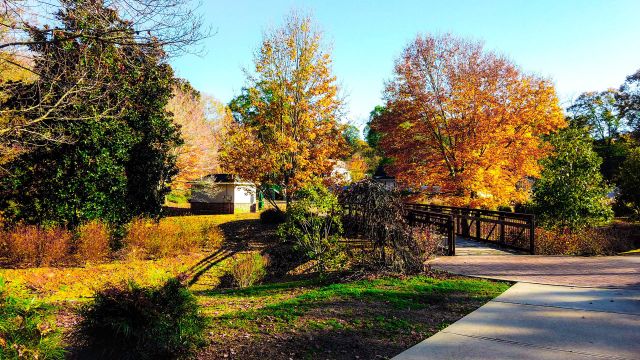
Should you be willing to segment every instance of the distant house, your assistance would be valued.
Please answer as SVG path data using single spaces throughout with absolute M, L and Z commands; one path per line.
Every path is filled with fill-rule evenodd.
M 346 184 L 351 182 L 351 174 L 347 168 L 347 164 L 341 160 L 337 160 L 334 164 L 330 175 L 337 183 L 341 183 Z
M 228 214 L 252 212 L 256 212 L 256 187 L 254 183 L 244 181 L 235 175 L 231 174 L 212 174 L 202 178 L 200 181 L 191 182 L 191 197 L 189 200 L 192 212 L 198 214 Z
M 382 183 L 385 187 L 386 189 L 391 190 L 395 189 L 397 184 L 396 185 L 396 180 L 394 176 L 389 176 L 384 170 L 382 166 L 378 166 L 372 177 L 372 180 L 376 182 Z

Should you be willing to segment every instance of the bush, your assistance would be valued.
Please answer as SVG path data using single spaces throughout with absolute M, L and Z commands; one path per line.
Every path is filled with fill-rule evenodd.
M 425 262 L 434 252 L 436 247 L 431 245 L 427 247 L 423 245 L 437 241 L 437 237 L 425 228 L 416 229 L 411 227 L 405 216 L 403 196 L 396 190 L 391 191 L 382 184 L 369 180 L 364 180 L 353 184 L 347 189 L 341 193 L 340 200 L 343 205 L 350 208 L 345 217 L 348 230 L 359 236 L 362 236 L 373 244 L 373 249 L 368 255 L 371 264 L 377 267 L 384 267 L 402 273 L 414 273 L 424 270 Z
M 64 359 L 64 350 L 62 344 L 60 331 L 56 328 L 52 308 L 28 296 L 22 288 L 9 289 L 3 278 L 0 278 L 0 359 Z
M 313 185 L 299 191 L 296 195 L 296 199 L 287 210 L 286 222 L 278 228 L 279 235 L 286 240 L 293 240 L 295 248 L 302 250 L 311 259 L 317 261 L 316 268 L 321 273 L 333 265 L 340 252 L 339 241 L 343 231 L 341 219 L 341 209 L 336 196 L 329 192 L 327 188 L 317 185 Z
M 268 258 L 265 257 L 258 253 L 250 253 L 248 254 L 239 254 L 234 256 L 230 274 L 232 277 L 235 285 L 241 288 L 252 286 L 262 280 L 266 274 L 266 268 L 268 265 Z
M 11 264 L 19 266 L 45 266 L 61 264 L 70 252 L 72 233 L 61 227 L 51 227 L 47 228 L 31 225 L 25 225 L 19 224 L 12 229 L 3 233 L 1 236 L 4 240 L 4 251 L 7 258 Z
M 139 254 L 144 257 L 154 259 L 197 250 L 201 248 L 216 248 L 220 246 L 223 240 L 223 235 L 217 226 L 213 223 L 208 221 L 204 222 L 188 218 L 168 218 L 157 222 L 150 219 L 140 218 L 133 220 L 129 225 L 128 231 L 123 240 L 123 244 L 128 252 L 134 254 Z
M 76 255 L 79 261 L 101 261 L 108 257 L 110 253 L 110 231 L 108 227 L 105 223 L 95 220 L 84 224 L 77 228 L 76 233 L 76 239 L 75 243 L 76 249 Z
M 194 295 L 176 279 L 171 279 L 161 288 L 142 288 L 133 283 L 108 288 L 97 293 L 94 302 L 80 310 L 81 320 L 75 333 L 82 348 L 82 357 L 112 359 L 143 359 L 174 358 L 187 355 L 205 342 L 205 331 L 208 321 L 203 315 Z
M 568 128 L 562 130 L 558 133 L 550 136 L 549 141 L 554 148 L 554 154 L 541 162 L 543 168 L 540 179 L 536 180 L 533 187 L 532 205 L 538 222 L 545 227 L 567 227 L 574 228 L 599 225 L 609 222 L 614 215 L 606 195 L 612 190 L 604 182 L 600 169 L 602 159 L 593 151 L 592 139 L 584 129 Z
M 285 215 L 283 212 L 276 209 L 271 208 L 265 210 L 260 213 L 260 219 L 261 223 L 266 224 L 280 224 L 284 222 L 285 220 Z
M 620 192 L 619 199 L 626 207 L 630 209 L 635 217 L 640 218 L 640 146 L 631 150 L 627 158 L 622 164 L 618 178 L 618 183 Z
M 564 228 L 553 228 L 549 229 L 537 228 L 535 242 L 536 254 L 545 255 L 576 255 L 581 256 L 604 255 L 614 255 L 632 248 L 633 244 L 628 232 L 618 228 L 611 226 L 598 228 L 590 227 L 585 227 L 576 229 Z

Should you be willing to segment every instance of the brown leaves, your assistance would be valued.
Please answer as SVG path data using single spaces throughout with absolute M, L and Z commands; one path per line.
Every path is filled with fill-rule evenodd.
M 526 189 L 515 185 L 539 172 L 538 160 L 548 151 L 539 138 L 565 125 L 553 85 L 548 80 L 522 73 L 515 65 L 499 55 L 484 50 L 482 44 L 454 37 L 450 35 L 418 37 L 410 44 L 396 62 L 394 78 L 387 84 L 385 94 L 388 112 L 374 122 L 373 128 L 385 134 L 380 142 L 387 155 L 395 160 L 390 170 L 409 186 L 439 185 L 451 204 L 465 204 L 493 206 L 524 199 L 527 195 Z

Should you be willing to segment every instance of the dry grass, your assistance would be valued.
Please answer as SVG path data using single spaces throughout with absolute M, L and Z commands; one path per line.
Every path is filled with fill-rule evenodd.
M 97 262 L 105 260 L 110 254 L 110 243 L 111 239 L 109 226 L 99 221 L 93 221 L 80 226 L 77 230 L 77 235 L 75 244 L 76 248 L 76 257 L 79 263 L 87 261 Z
M 0 232 L 0 243 L 2 246 L 2 253 L 9 263 L 16 266 L 45 266 L 62 264 L 68 257 L 72 243 L 72 234 L 64 228 L 56 227 L 47 228 L 30 225 L 20 225 L 10 231 Z
M 223 235 L 214 222 L 192 220 L 188 217 L 168 218 L 158 222 L 147 219 L 136 219 L 130 224 L 128 232 L 123 241 L 127 253 L 150 259 L 156 259 L 196 251 L 201 248 L 212 249 L 219 248 L 223 241 Z
M 536 254 L 545 255 L 576 255 L 580 256 L 603 255 L 613 255 L 633 248 L 633 240 L 629 231 L 623 228 L 615 226 L 607 226 L 607 227 L 575 229 L 575 230 L 558 228 L 554 229 L 546 229 L 540 228 L 536 229 Z

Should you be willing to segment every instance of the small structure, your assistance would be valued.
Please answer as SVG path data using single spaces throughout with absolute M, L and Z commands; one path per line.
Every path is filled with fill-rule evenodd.
M 382 166 L 378 166 L 371 179 L 375 182 L 382 183 L 385 187 L 386 189 L 391 190 L 395 189 L 397 184 L 396 185 L 396 180 L 394 176 L 389 176 L 384 170 Z
M 256 212 L 256 187 L 254 183 L 244 181 L 235 175 L 231 174 L 212 174 L 202 178 L 200 181 L 191 182 L 191 197 L 189 200 L 192 212 L 198 214 L 228 214 L 252 212 Z

